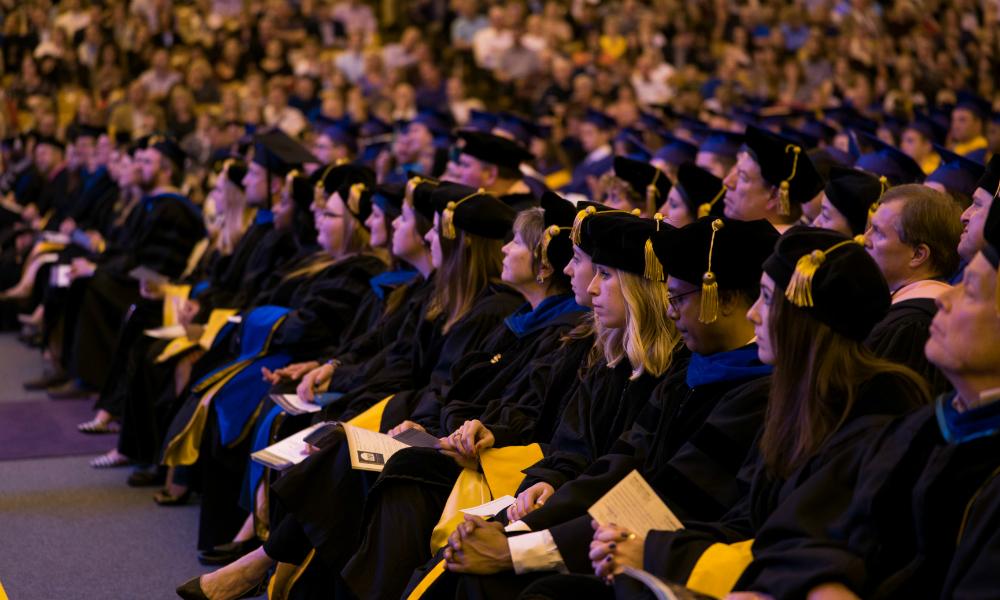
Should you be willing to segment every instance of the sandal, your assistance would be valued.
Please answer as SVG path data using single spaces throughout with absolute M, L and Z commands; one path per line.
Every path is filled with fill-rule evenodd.
M 131 464 L 131 459 L 114 451 L 112 451 L 92 459 L 89 463 L 91 467 L 100 469 L 107 468 L 114 468 L 127 466 Z
M 102 421 L 95 417 L 94 419 L 77 425 L 77 429 L 82 433 L 89 434 L 111 434 L 120 432 L 120 426 L 118 422 L 113 420 L 109 421 Z

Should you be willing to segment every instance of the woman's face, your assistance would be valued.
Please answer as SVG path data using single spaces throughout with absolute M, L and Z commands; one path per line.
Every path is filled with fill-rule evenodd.
M 389 243 L 385 214 L 379 206 L 373 204 L 371 213 L 364 223 L 368 228 L 370 232 L 370 244 L 373 248 L 384 247 Z
M 674 227 L 679 228 L 694 222 L 694 218 L 691 214 L 687 206 L 682 199 L 681 193 L 675 185 L 668 194 L 666 203 L 661 209 L 665 221 Z
M 440 269 L 443 263 L 443 252 L 441 246 L 438 230 L 439 224 L 439 213 L 435 213 L 434 217 L 433 226 L 425 235 L 424 239 L 430 247 L 432 264 L 435 269 Z
M 317 229 L 318 235 L 317 240 L 322 249 L 331 255 L 338 255 L 344 245 L 345 226 L 346 220 L 349 216 L 345 205 L 338 192 L 334 192 L 329 198 L 325 208 L 320 214 L 320 218 L 317 223 Z
M 849 223 L 842 213 L 830 202 L 824 193 L 822 196 L 820 213 L 813 222 L 811 226 L 837 231 L 848 236 L 853 236 Z
M 513 239 L 502 247 L 503 258 L 501 279 L 516 288 L 527 285 L 534 281 L 536 276 L 533 267 L 533 252 L 524 242 L 520 232 L 516 232 Z
M 592 298 L 588 290 L 589 285 L 593 281 L 595 274 L 594 265 L 589 256 L 575 244 L 573 247 L 573 256 L 567 264 L 563 271 L 570 279 L 576 303 L 582 306 L 592 306 Z
M 754 330 L 758 347 L 758 358 L 765 364 L 773 365 L 775 361 L 775 354 L 773 342 L 770 336 L 770 312 L 775 292 L 775 282 L 768 274 L 763 273 L 761 279 L 760 294 L 758 298 L 748 311 L 747 318 L 754 326 Z
M 400 216 L 393 221 L 392 254 L 400 259 L 405 260 L 417 257 L 424 253 L 427 247 L 417 228 L 417 219 L 412 205 L 404 203 Z
M 594 313 L 604 327 L 614 329 L 624 328 L 627 322 L 627 309 L 623 293 L 621 288 L 620 275 L 616 269 L 602 265 L 594 265 L 595 275 L 587 289 L 591 297 Z
M 286 231 L 291 229 L 294 219 L 294 204 L 291 197 L 290 186 L 287 186 L 282 192 L 279 202 L 273 207 L 274 217 L 274 225 L 276 229 Z M 222 181 L 224 186 L 225 176 L 220 176 L 217 181 L 218 188 L 218 181 Z M 221 187 L 220 189 L 220 197 L 221 195 Z

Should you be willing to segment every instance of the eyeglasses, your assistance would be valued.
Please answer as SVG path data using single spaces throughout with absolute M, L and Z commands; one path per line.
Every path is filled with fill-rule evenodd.
M 668 292 L 668 301 L 673 311 L 680 312 L 679 301 L 680 299 L 693 294 L 697 293 L 701 291 L 700 289 L 697 289 L 679 294 L 672 294 Z

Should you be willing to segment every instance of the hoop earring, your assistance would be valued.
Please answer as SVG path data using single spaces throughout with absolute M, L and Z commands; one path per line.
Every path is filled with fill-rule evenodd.
M 545 280 L 546 279 L 542 276 L 540 275 L 536 277 L 536 282 L 539 284 L 544 284 Z

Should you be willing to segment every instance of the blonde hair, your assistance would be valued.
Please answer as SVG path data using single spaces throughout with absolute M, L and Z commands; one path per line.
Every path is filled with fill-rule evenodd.
M 673 321 L 668 318 L 668 296 L 666 283 L 647 280 L 641 276 L 617 269 L 618 277 L 626 308 L 626 324 L 624 328 L 607 331 L 602 342 L 609 367 L 615 366 L 627 357 L 633 369 L 630 379 L 634 380 L 646 373 L 658 377 L 664 374 L 670 366 L 674 352 L 680 342 L 680 338 Z
M 312 276 L 333 265 L 359 254 L 371 254 L 370 243 L 370 234 L 350 211 L 345 211 L 342 221 L 344 226 L 342 250 L 336 255 L 332 255 L 322 250 L 314 253 L 306 265 L 289 273 L 284 279 L 287 280 L 295 278 Z

